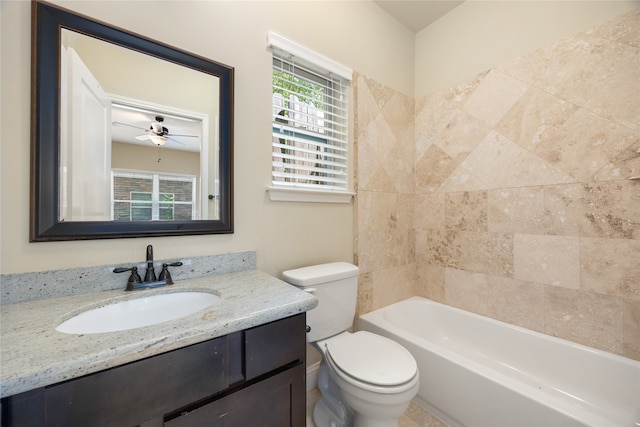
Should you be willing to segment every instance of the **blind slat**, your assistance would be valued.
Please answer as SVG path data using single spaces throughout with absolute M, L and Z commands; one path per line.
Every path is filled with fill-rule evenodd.
M 348 183 L 346 179 L 336 179 L 325 176 L 316 176 L 304 174 L 289 173 L 279 172 L 274 172 L 273 176 L 276 178 L 283 178 L 296 179 L 305 181 L 301 183 L 309 184 L 313 182 L 323 183 L 344 184 Z
M 299 186 L 316 188 L 347 189 L 348 183 L 348 124 L 347 83 L 339 76 L 313 69 L 296 62 L 296 57 L 280 50 L 273 50 L 273 118 L 272 141 L 272 176 L 274 185 Z
M 298 133 L 286 135 L 279 132 L 273 132 L 272 135 L 276 140 L 280 141 L 282 140 L 287 141 L 298 142 L 298 143 L 316 146 L 328 150 L 334 150 L 347 153 L 347 148 L 341 144 L 341 140 L 337 138 L 319 138 L 314 136 Z M 280 143 L 280 145 L 293 149 L 297 146 Z M 331 144 L 328 142 L 334 142 Z

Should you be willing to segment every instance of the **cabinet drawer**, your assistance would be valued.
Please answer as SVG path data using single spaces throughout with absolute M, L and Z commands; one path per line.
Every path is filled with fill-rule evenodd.
M 306 420 L 305 407 L 306 409 L 305 366 L 302 362 L 291 368 L 253 384 L 232 394 L 190 411 L 186 411 L 179 416 L 165 422 L 164 427 L 194 427 L 198 426 L 233 427 L 257 427 L 270 426 L 285 427 L 304 427 Z
M 56 385 L 45 389 L 45 408 L 48 425 L 82 426 L 97 425 L 111 425 L 115 426 L 136 425 L 143 421 L 203 398 L 228 387 L 228 374 L 227 337 L 222 337 L 208 341 Z
M 294 316 L 246 330 L 244 335 L 245 345 L 245 375 L 247 381 L 256 377 L 296 361 L 304 361 L 306 348 L 304 339 L 306 315 L 302 313 Z

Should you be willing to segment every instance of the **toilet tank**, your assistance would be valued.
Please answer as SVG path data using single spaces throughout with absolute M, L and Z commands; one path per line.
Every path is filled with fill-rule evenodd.
M 283 272 L 283 280 L 291 284 L 314 294 L 318 300 L 318 305 L 313 309 L 307 312 L 307 325 L 311 328 L 307 335 L 307 342 L 313 342 L 324 339 L 342 332 L 346 330 L 352 326 L 355 313 L 357 299 L 358 267 L 352 264 L 344 262 L 331 263 L 311 266 L 290 270 Z

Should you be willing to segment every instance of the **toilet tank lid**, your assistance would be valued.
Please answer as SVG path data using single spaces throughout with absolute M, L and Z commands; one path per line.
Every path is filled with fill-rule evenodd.
M 335 262 L 317 265 L 288 270 L 283 272 L 283 279 L 287 282 L 294 285 L 304 287 L 313 286 L 322 283 L 334 281 L 356 276 L 358 275 L 359 270 L 357 266 L 346 262 Z

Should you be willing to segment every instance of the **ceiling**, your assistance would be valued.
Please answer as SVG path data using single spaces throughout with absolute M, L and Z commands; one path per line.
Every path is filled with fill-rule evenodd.
M 462 3 L 464 1 L 454 0 L 374 0 L 374 2 L 406 27 L 415 33 L 419 32 Z

